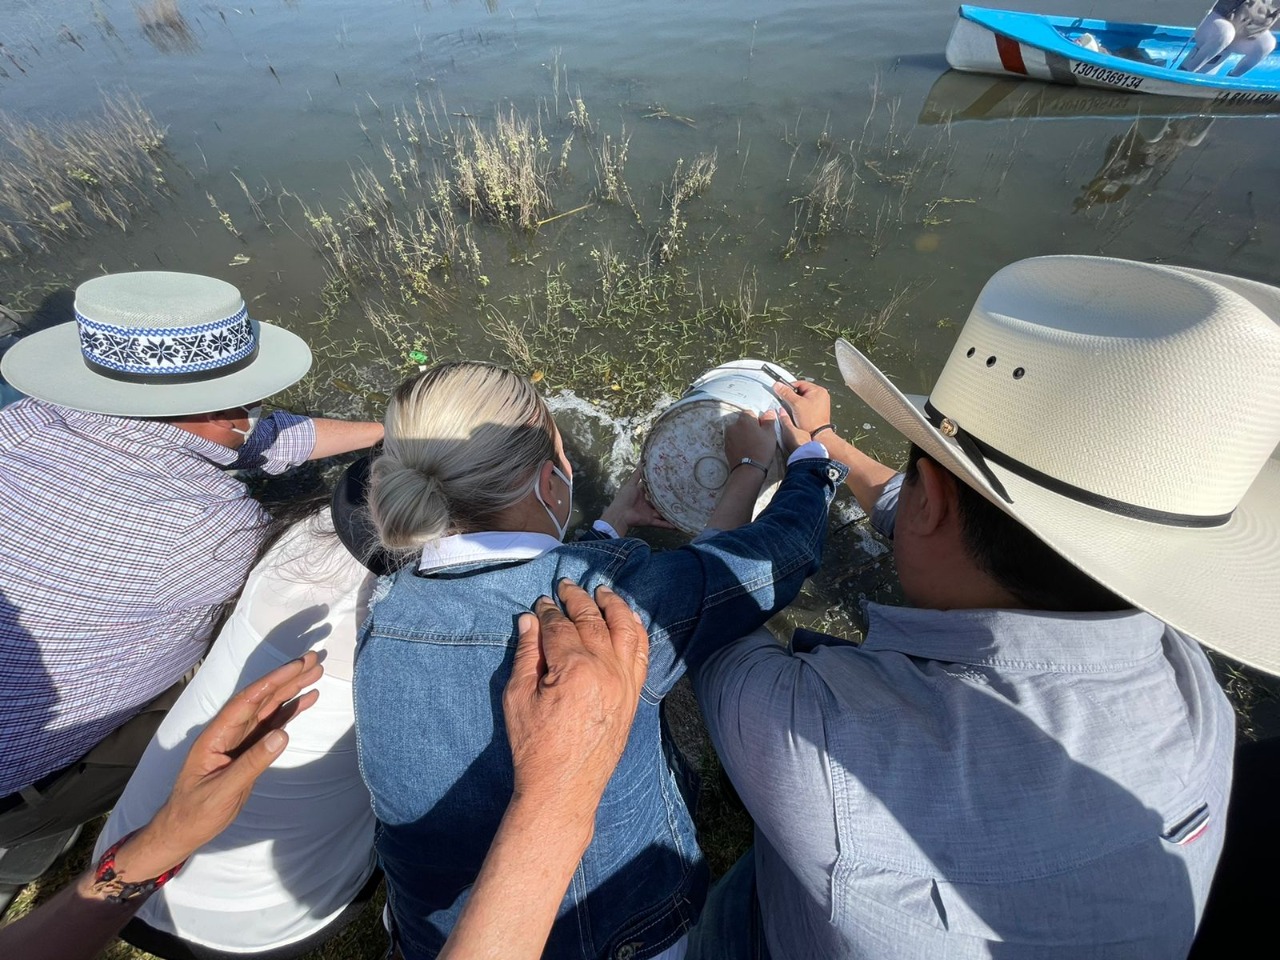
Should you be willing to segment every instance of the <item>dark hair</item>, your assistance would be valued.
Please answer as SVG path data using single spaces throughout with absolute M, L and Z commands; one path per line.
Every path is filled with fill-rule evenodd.
M 962 536 L 965 546 L 976 564 L 1002 587 L 1030 609 L 1077 612 L 1129 610 L 1133 605 L 1113 593 L 1066 560 L 1015 519 L 1001 510 L 964 482 L 952 477 L 957 487 Z M 905 483 L 915 483 L 918 477 L 917 464 L 921 458 L 933 460 L 913 444 L 905 472 Z

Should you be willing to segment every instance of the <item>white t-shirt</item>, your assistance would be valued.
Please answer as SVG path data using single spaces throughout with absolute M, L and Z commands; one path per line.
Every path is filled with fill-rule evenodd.
M 281 947 L 305 938 L 333 921 L 374 871 L 374 814 L 357 766 L 352 697 L 352 672 L 356 634 L 376 578 L 349 554 L 333 532 L 328 509 L 291 527 L 250 573 L 244 592 L 204 663 L 159 728 L 98 840 L 95 858 L 120 837 L 148 822 L 165 799 L 194 738 L 233 694 L 271 670 L 313 649 L 321 652 L 325 670 L 317 703 L 288 726 L 290 741 L 282 756 L 259 778 L 243 810 L 228 829 L 192 857 L 175 878 L 148 900 L 137 916 L 152 928 L 225 952 L 256 952 Z

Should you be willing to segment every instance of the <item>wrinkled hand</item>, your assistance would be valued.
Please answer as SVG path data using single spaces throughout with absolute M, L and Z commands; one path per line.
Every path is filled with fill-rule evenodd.
M 793 387 L 779 382 L 774 385 L 775 394 L 792 409 L 795 425 L 807 433 L 831 421 L 831 401 L 829 392 L 818 384 L 806 381 L 797 381 Z
M 642 623 L 623 600 L 605 586 L 597 590 L 595 603 L 580 586 L 563 580 L 558 591 L 568 618 L 545 596 L 535 604 L 536 615 L 522 614 L 512 675 L 502 699 L 516 778 L 513 798 L 552 805 L 563 810 L 568 803 L 580 808 L 588 831 L 600 799 L 627 742 L 648 667 L 648 635 Z
M 809 433 L 796 426 L 787 412 L 783 411 L 766 411 L 761 418 L 762 422 L 768 421 L 771 425 L 776 422 L 783 450 L 788 456 L 802 444 L 810 440 Z
M 749 457 L 754 460 L 767 466 L 774 457 L 778 444 L 775 422 L 772 418 L 767 420 L 748 412 L 740 412 L 725 426 L 724 439 L 724 449 L 726 460 L 731 468 L 745 457 Z
M 282 727 L 313 704 L 320 694 L 314 690 L 298 695 L 323 675 L 316 652 L 309 652 L 303 657 L 275 669 L 237 694 L 215 716 L 195 740 L 177 776 L 168 800 L 148 825 L 127 842 L 117 854 L 117 867 L 135 881 L 156 876 L 182 861 L 221 832 L 237 817 L 257 779 L 281 753 L 289 741 Z
M 618 491 L 610 505 L 603 513 L 601 518 L 612 526 L 619 536 L 626 536 L 630 528 L 644 526 L 674 529 L 674 525 L 661 515 L 648 499 L 643 485 L 641 468 L 638 466 Z

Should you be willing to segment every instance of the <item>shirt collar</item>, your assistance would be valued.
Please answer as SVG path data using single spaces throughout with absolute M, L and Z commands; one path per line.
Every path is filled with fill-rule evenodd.
M 179 441 L 181 446 L 214 463 L 224 467 L 234 465 L 239 458 L 240 453 L 239 449 L 232 449 L 216 442 L 181 429 L 168 424 L 163 424 L 183 434 L 183 438 Z
M 127 417 L 77 410 L 52 403 L 48 405 L 57 409 L 58 414 L 65 423 L 104 436 L 112 436 L 125 443 L 148 445 L 159 443 L 167 447 L 176 447 L 190 451 L 221 466 L 229 466 L 235 463 L 239 455 L 238 451 L 183 429 L 161 419 Z
M 523 531 L 490 531 L 488 532 L 459 534 L 445 537 L 423 548 L 419 569 L 424 572 L 462 565 L 516 562 L 535 558 L 562 545 L 560 541 L 547 534 Z
M 1041 669 L 1089 670 L 1116 667 L 1160 655 L 1166 626 L 1149 614 L 1136 610 L 1105 613 L 1070 613 L 1000 609 L 931 610 L 868 603 L 867 608 L 869 625 L 863 649 L 896 651 L 911 656 L 964 664 Z

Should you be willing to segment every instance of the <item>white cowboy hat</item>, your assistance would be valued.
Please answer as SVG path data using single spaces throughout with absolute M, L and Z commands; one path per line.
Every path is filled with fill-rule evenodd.
M 166 272 L 138 272 L 100 276 L 77 287 L 74 320 L 27 336 L 5 352 L 0 369 L 5 380 L 25 394 L 70 408 L 125 417 L 177 416 L 237 408 L 265 398 L 300 380 L 311 366 L 311 353 L 304 340 L 279 327 L 250 319 L 238 288 L 224 281 L 197 275 Z
M 835 346 L 845 383 L 889 423 L 931 457 L 1108 589 L 1214 649 L 1261 670 L 1280 674 L 1280 463 L 1271 458 L 1280 439 L 1280 290 L 1265 284 L 1204 271 L 1094 257 L 1056 256 L 1019 261 L 998 272 L 983 289 L 929 397 L 906 397 L 862 354 L 842 339 Z

